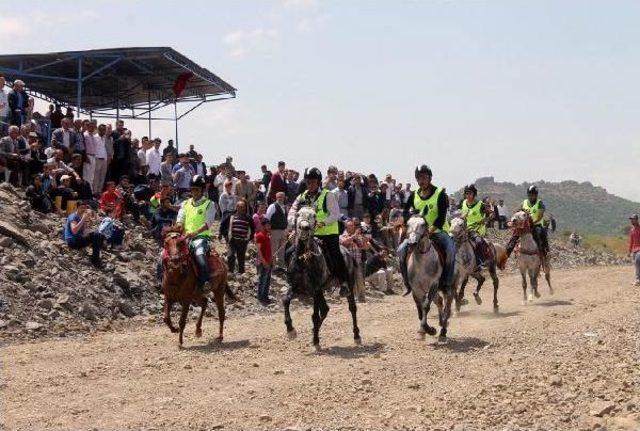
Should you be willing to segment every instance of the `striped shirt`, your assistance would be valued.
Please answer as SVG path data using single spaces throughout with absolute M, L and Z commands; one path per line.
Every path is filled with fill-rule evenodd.
M 229 225 L 230 238 L 234 239 L 245 240 L 249 240 L 253 237 L 254 233 L 254 224 L 252 218 L 245 214 L 234 214 L 230 219 L 230 227 Z

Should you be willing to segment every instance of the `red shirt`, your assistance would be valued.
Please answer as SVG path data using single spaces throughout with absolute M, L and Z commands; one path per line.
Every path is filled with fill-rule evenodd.
M 632 225 L 630 230 L 629 233 L 629 252 L 631 253 L 640 252 L 640 225 L 636 226 Z
M 272 265 L 271 235 L 263 230 L 259 232 L 255 235 L 255 240 L 256 244 L 259 249 L 261 254 L 268 265 Z M 258 263 L 262 263 L 259 258 L 258 256 Z
M 99 204 L 100 209 L 104 211 L 108 206 L 113 206 L 114 210 L 113 215 L 112 213 L 113 218 L 119 219 L 122 215 L 123 209 L 123 205 L 124 201 L 122 195 L 116 190 L 111 191 L 107 190 L 102 195 L 100 199 Z

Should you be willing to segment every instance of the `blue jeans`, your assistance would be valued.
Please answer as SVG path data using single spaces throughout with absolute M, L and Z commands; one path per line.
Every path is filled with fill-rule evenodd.
M 431 239 L 439 248 L 445 252 L 445 262 L 443 276 L 442 280 L 447 288 L 453 285 L 454 272 L 455 266 L 455 256 L 456 250 L 454 241 L 446 232 L 438 232 L 431 235 Z M 406 265 L 407 249 L 409 244 L 407 239 L 405 239 L 398 248 L 397 252 L 406 285 Z
M 258 277 L 257 284 L 257 296 L 260 301 L 265 302 L 269 301 L 269 292 L 271 277 L 272 270 L 271 266 L 267 267 L 261 264 L 257 264 L 257 273 Z
M 640 281 L 640 252 L 635 252 L 633 255 L 633 260 L 635 267 L 635 269 L 636 281 Z
M 209 268 L 208 264 L 209 242 L 207 238 L 199 237 L 195 237 L 189 244 L 189 248 L 197 267 L 198 284 L 201 288 L 209 279 Z

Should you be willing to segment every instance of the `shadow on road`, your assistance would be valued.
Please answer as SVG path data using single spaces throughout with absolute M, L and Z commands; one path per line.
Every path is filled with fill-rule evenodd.
M 253 347 L 248 339 L 240 340 L 217 342 L 213 340 L 207 344 L 203 345 L 193 345 L 185 347 L 184 346 L 184 350 L 198 351 L 208 353 L 219 351 L 228 350 L 234 350 Z
M 534 302 L 533 306 L 534 305 L 536 306 L 549 307 L 557 306 L 570 305 L 574 305 L 573 302 L 564 300 L 552 300 L 548 301 Z
M 386 345 L 378 342 L 374 343 L 361 345 L 345 346 L 335 346 L 324 348 L 317 352 L 313 353 L 309 353 L 309 355 L 319 355 L 336 356 L 345 359 L 356 359 L 361 358 L 383 351 Z
M 489 342 L 480 339 L 475 337 L 460 337 L 456 338 L 449 338 L 446 344 L 441 344 L 437 343 L 432 346 L 436 349 L 448 350 L 453 352 L 464 353 L 471 351 L 477 350 L 481 349 L 490 344 Z
M 522 312 L 520 311 L 512 311 L 510 312 L 500 312 L 496 313 L 492 312 L 484 312 L 480 314 L 481 317 L 488 320 L 504 318 L 513 317 L 522 314 Z

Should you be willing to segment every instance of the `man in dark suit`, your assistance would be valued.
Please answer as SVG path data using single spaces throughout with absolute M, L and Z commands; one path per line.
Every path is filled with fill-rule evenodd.
M 28 96 L 24 90 L 25 84 L 22 80 L 15 80 L 12 89 L 8 94 L 8 102 L 10 110 L 9 120 L 11 125 L 21 126 L 24 121 L 26 113 L 26 109 L 28 104 Z
M 285 171 L 286 171 L 286 166 L 284 161 L 280 161 L 278 164 L 278 169 L 271 177 L 268 193 L 268 204 L 273 203 L 276 199 L 276 194 L 279 192 L 286 192 L 287 191 Z
M 61 127 L 57 129 L 52 132 L 52 140 L 56 139 L 55 140 L 60 143 L 72 153 L 76 150 L 76 144 L 77 134 L 73 129 L 71 120 L 65 117 L 61 122 Z

